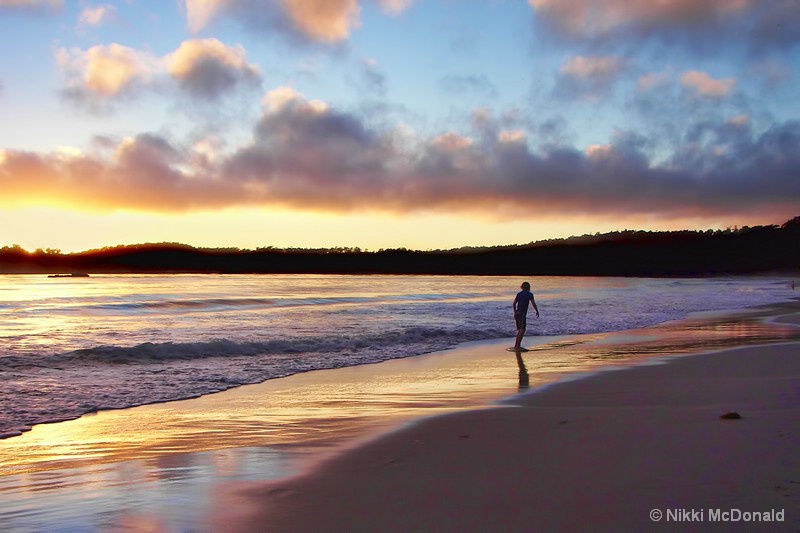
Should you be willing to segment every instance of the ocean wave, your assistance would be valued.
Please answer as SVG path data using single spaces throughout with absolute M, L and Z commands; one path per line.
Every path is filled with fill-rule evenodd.
M 248 384 L 313 370 L 320 370 L 380 362 L 385 360 L 409 357 L 452 347 L 461 342 L 502 336 L 505 332 L 489 329 L 448 329 L 432 327 L 410 327 L 373 336 L 341 336 L 247 342 L 219 339 L 203 342 L 179 343 L 144 343 L 133 346 L 102 346 L 45 356 L 0 356 L 0 377 L 8 378 L 9 394 L 20 399 L 12 405 L 0 403 L 0 438 L 17 435 L 44 421 L 67 420 L 91 412 L 190 398 Z
M 239 297 L 181 298 L 175 299 L 163 298 L 148 300 L 105 301 L 97 303 L 86 300 L 78 302 L 65 301 L 66 305 L 60 305 L 56 298 L 49 300 L 40 308 L 50 313 L 63 313 L 101 314 L 121 312 L 128 313 L 197 312 L 195 311 L 249 309 L 258 308 L 279 308 L 326 305 L 350 305 L 369 304 L 378 305 L 388 303 L 396 304 L 400 302 L 440 302 L 469 300 L 486 296 L 479 294 L 408 294 L 404 295 L 344 296 L 310 298 L 252 297 Z
M 472 330 L 464 328 L 449 329 L 433 327 L 410 327 L 400 330 L 388 331 L 379 335 L 330 335 L 313 337 L 276 339 L 264 341 L 240 341 L 221 338 L 208 341 L 183 343 L 169 342 L 147 342 L 132 346 L 107 345 L 75 350 L 61 354 L 0 357 L 0 370 L 23 367 L 63 368 L 68 365 L 89 363 L 116 364 L 156 363 L 160 361 L 193 360 L 212 358 L 244 357 L 307 353 L 348 354 L 373 350 L 382 350 L 392 347 L 397 348 L 392 352 L 401 353 L 404 347 L 426 345 L 432 350 L 466 341 L 500 337 L 509 332 L 493 328 Z
M 515 332 L 508 291 L 509 279 L 399 278 L 387 286 L 385 278 L 329 278 L 340 283 L 335 290 L 292 292 L 297 278 L 286 278 L 271 291 L 257 290 L 263 278 L 226 278 L 164 278 L 161 288 L 146 286 L 139 292 L 119 294 L 115 278 L 108 278 L 107 295 L 83 295 L 72 298 L 33 299 L 1 312 L 7 330 L 0 347 L 0 379 L 7 402 L 0 401 L 0 438 L 45 421 L 72 418 L 87 412 L 187 398 L 306 371 L 373 363 L 446 349 L 466 341 L 496 338 L 512 339 Z M 542 320 L 529 317 L 529 335 L 558 336 L 638 328 L 685 317 L 691 312 L 738 308 L 783 300 L 793 296 L 789 288 L 770 279 L 655 280 L 579 280 L 571 279 L 540 280 L 537 294 Z

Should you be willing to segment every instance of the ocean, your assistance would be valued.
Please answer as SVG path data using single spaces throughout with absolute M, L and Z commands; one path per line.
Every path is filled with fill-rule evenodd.
M 86 278 L 51 278 L 41 275 L 4 275 L 0 277 L 0 437 L 13 437 L 40 423 L 72 419 L 91 412 L 196 397 L 240 386 L 308 371 L 366 364 L 439 351 L 467 341 L 508 338 L 511 345 L 515 332 L 511 303 L 523 279 L 517 277 L 281 275 L 96 275 Z M 794 295 L 786 279 L 775 277 L 726 277 L 686 279 L 538 277 L 529 279 L 541 312 L 540 321 L 529 316 L 528 336 L 553 336 L 631 330 L 683 318 L 694 312 L 738 309 L 788 300 Z

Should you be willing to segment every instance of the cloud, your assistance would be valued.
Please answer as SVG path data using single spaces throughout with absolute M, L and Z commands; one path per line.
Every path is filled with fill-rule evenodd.
M 229 3 L 228 0 L 185 0 L 185 6 L 187 17 L 187 23 L 189 28 L 193 33 L 197 33 L 204 29 L 219 12 Z
M 185 0 L 188 23 L 190 30 L 196 33 L 204 29 L 214 18 L 224 15 L 232 16 L 247 25 L 262 30 L 276 30 L 305 37 L 313 41 L 324 43 L 336 43 L 347 39 L 352 29 L 360 24 L 360 7 L 357 0 Z
M 612 56 L 574 56 L 561 66 L 556 82 L 555 91 L 557 96 L 563 98 L 572 98 L 578 96 L 594 99 L 604 96 L 610 89 L 624 68 L 624 63 L 621 58 Z
M 360 76 L 357 85 L 365 90 L 372 95 L 376 95 L 381 97 L 385 95 L 386 91 L 386 77 L 381 71 L 375 59 L 370 58 L 361 62 L 360 67 Z
M 593 57 L 575 56 L 568 61 L 560 70 L 561 74 L 567 76 L 577 79 L 586 80 L 608 80 L 613 78 L 622 70 L 622 62 L 620 58 L 607 56 L 603 57 Z
M 732 127 L 737 128 L 749 128 L 751 125 L 751 119 L 749 115 L 745 114 L 741 114 L 730 117 L 726 120 L 725 124 Z
M 99 26 L 113 20 L 117 17 L 117 11 L 115 6 L 108 4 L 105 4 L 92 7 L 85 7 L 79 16 L 79 26 Z
M 793 78 L 793 72 L 791 67 L 787 64 L 782 63 L 775 60 L 765 60 L 756 65 L 751 69 L 750 74 L 758 77 L 763 85 L 768 88 L 775 88 L 779 86 L 790 82 Z
M 795 0 L 770 0 L 762 4 L 753 2 L 759 8 L 754 13 L 752 34 L 753 44 L 756 48 L 765 48 L 769 47 L 788 48 L 800 43 L 800 4 Z
M 656 162 L 647 153 L 651 141 L 633 132 L 618 131 L 607 141 L 581 151 L 561 145 L 533 146 L 538 127 L 509 127 L 485 110 L 474 119 L 477 133 L 446 131 L 424 138 L 399 129 L 371 127 L 357 115 L 340 111 L 321 101 L 308 99 L 292 88 L 282 87 L 267 94 L 250 142 L 226 152 L 218 139 L 196 139 L 184 144 L 160 135 L 146 134 L 120 140 L 98 139 L 95 152 L 63 151 L 45 154 L 7 150 L 0 157 L 0 180 L 5 204 L 53 202 L 95 209 L 132 209 L 154 211 L 181 211 L 242 206 L 283 206 L 306 210 L 415 212 L 420 211 L 465 212 L 509 216 L 552 214 L 645 215 L 653 217 L 716 216 L 747 213 L 786 218 L 796 215 L 800 196 L 800 121 L 787 121 L 758 132 L 744 115 L 696 122 L 687 126 L 679 144 Z
M 178 83 L 181 88 L 192 94 L 207 98 L 218 98 L 237 85 L 242 84 L 254 85 L 259 83 L 261 78 L 260 69 L 255 65 L 246 62 L 246 51 L 242 46 L 230 47 L 216 39 L 210 38 L 184 41 L 176 51 L 166 56 L 164 60 L 169 73 Z
M 705 50 L 717 50 L 730 45 L 760 52 L 769 49 L 787 49 L 800 42 L 800 5 L 794 0 L 666 0 L 653 2 L 645 0 L 527 0 L 535 14 L 536 24 L 549 35 L 576 41 L 583 41 L 593 45 L 604 44 L 630 45 L 643 39 L 656 38 L 674 47 L 678 44 L 702 44 Z
M 105 109 L 116 99 L 128 96 L 142 89 L 151 89 L 170 81 L 193 96 L 215 100 L 240 85 L 256 86 L 260 83 L 261 75 L 258 66 L 246 62 L 246 51 L 242 46 L 230 47 L 216 39 L 195 39 L 182 42 L 177 50 L 160 58 L 144 52 L 115 43 L 108 45 L 97 45 L 86 50 L 60 48 L 55 51 L 56 59 L 65 82 L 64 94 L 71 100 L 95 110 Z
M 358 28 L 361 23 L 362 2 L 355 0 L 185 0 L 188 28 L 195 33 L 200 32 L 216 18 L 224 16 L 229 16 L 258 31 L 276 31 L 301 39 L 324 44 L 336 44 L 347 40 L 354 29 Z M 389 15 L 399 15 L 411 6 L 413 0 L 373 0 Z
M 637 82 L 637 92 L 641 93 L 651 91 L 665 86 L 669 84 L 671 80 L 671 76 L 669 74 L 661 72 L 653 72 L 642 75 Z
M 139 87 L 148 84 L 156 74 L 159 68 L 156 59 L 147 54 L 119 44 L 113 43 L 109 45 L 100 45 L 94 46 L 85 51 L 75 48 L 59 48 L 56 52 L 57 62 L 65 79 L 67 96 L 80 102 L 88 102 L 95 96 L 105 99 L 127 94 Z
M 502 143 L 511 144 L 522 144 L 526 142 L 526 133 L 521 130 L 502 130 L 498 135 L 498 141 Z
M 214 181 L 212 177 L 187 174 L 180 169 L 182 163 L 186 162 L 186 154 L 167 140 L 155 135 L 143 134 L 133 138 L 124 139 L 107 158 L 86 154 L 72 155 L 58 152 L 44 155 L 20 151 L 5 151 L 0 160 L 0 182 L 9 187 L 4 199 L 6 205 L 31 205 L 52 204 L 105 211 L 121 209 L 134 209 L 152 211 L 182 211 L 194 208 L 221 206 L 234 200 L 229 193 L 229 189 Z
M 560 29 L 576 36 L 589 37 L 596 37 L 609 34 L 620 28 L 631 27 L 667 27 L 682 26 L 722 19 L 742 11 L 748 7 L 748 0 L 708 0 L 701 2 L 693 0 L 670 0 L 655 2 L 640 0 L 529 0 L 529 3 L 538 14 L 559 27 Z
M 0 0 L 0 9 L 36 11 L 40 10 L 53 9 L 53 10 L 61 8 L 64 4 L 64 0 Z
M 379 3 L 384 10 L 389 13 L 395 15 L 399 14 L 409 9 L 414 0 L 379 0 Z
M 377 182 L 391 176 L 384 167 L 395 159 L 390 139 L 368 129 L 354 116 L 335 111 L 322 101 L 309 100 L 293 89 L 283 87 L 270 92 L 264 99 L 264 113 L 256 127 L 254 140 L 251 145 L 239 150 L 225 163 L 223 174 L 252 191 L 259 191 L 277 204 L 304 204 L 308 207 L 338 205 L 342 210 L 354 205 L 362 205 L 362 199 L 355 191 L 372 189 Z
M 360 24 L 360 8 L 355 0 L 283 0 L 283 5 L 295 27 L 316 40 L 331 43 L 341 41 L 349 37 L 351 28 L 356 27 Z
M 690 71 L 683 74 L 680 79 L 683 87 L 691 91 L 696 95 L 710 98 L 721 99 L 729 96 L 736 84 L 736 80 L 732 78 L 719 79 L 715 79 L 705 72 L 699 71 Z

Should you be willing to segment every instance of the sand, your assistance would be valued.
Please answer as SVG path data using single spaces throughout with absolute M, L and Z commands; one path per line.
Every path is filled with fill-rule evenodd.
M 620 531 L 662 529 L 714 530 L 797 531 L 800 527 L 800 343 L 792 343 L 727 350 L 614 371 L 548 387 L 537 393 L 518 397 L 512 406 L 426 418 L 334 458 L 303 476 L 237 490 L 220 498 L 213 512 L 215 529 L 230 531 Z M 740 419 L 720 418 L 735 411 Z M 782 322 L 797 324 L 797 315 Z
M 532 337 L 526 341 L 533 351 L 523 354 L 529 387 L 517 382 L 518 364 L 504 349 L 508 340 L 473 343 L 444 352 L 373 365 L 302 374 L 195 399 L 99 413 L 68 422 L 35 426 L 31 432 L 0 442 L 0 522 L 14 530 L 247 531 L 429 531 L 648 530 L 660 524 L 685 529 L 728 529 L 729 522 L 710 522 L 712 511 L 770 512 L 782 522 L 739 522 L 740 530 L 800 530 L 800 423 L 800 305 L 783 304 L 733 313 L 714 313 L 640 330 L 559 338 Z M 554 380 L 611 366 L 618 368 L 553 385 Z M 657 525 L 649 518 L 653 508 L 665 514 Z M 739 412 L 741 419 L 722 420 L 720 414 Z M 511 396 L 502 408 L 494 401 Z

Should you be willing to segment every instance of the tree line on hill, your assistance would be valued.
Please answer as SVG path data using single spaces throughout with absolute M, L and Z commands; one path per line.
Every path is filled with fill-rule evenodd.
M 485 247 L 469 247 L 447 250 L 419 251 L 404 249 L 363 251 L 358 248 L 284 249 L 270 247 L 247 250 L 232 248 L 199 248 L 173 243 L 129 245 L 65 254 L 56 249 L 37 250 L 31 253 L 16 245 L 0 248 L 0 273 L 204 273 L 403 274 L 507 275 L 690 276 L 779 272 L 787 273 L 800 272 L 800 215 L 782 225 L 761 226 L 711 231 L 625 231 L 549 240 L 520 245 Z

